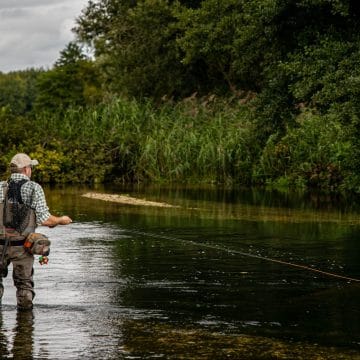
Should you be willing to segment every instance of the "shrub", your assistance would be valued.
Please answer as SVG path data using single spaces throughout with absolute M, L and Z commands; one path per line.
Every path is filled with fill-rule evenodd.
M 331 189 L 338 189 L 343 185 L 343 181 L 347 174 L 347 163 L 352 151 L 352 145 L 349 139 L 349 135 L 347 130 L 337 119 L 330 116 L 321 116 L 305 110 L 297 119 L 297 126 L 288 129 L 285 135 L 279 138 L 275 135 L 271 136 L 263 151 L 259 164 L 258 170 L 264 178 L 268 179 L 274 183 L 282 177 L 288 178 L 289 183 L 293 185 L 298 184 L 305 184 L 309 187 L 313 187 Z

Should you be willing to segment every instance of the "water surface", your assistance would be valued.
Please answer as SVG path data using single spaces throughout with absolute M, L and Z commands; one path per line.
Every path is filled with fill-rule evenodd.
M 154 201 L 161 201 L 180 206 L 176 208 L 161 208 L 125 205 L 84 198 L 80 195 L 90 190 L 80 188 L 46 189 L 49 204 L 54 213 L 65 213 L 73 217 L 74 223 L 66 227 L 37 229 L 50 237 L 52 245 L 49 265 L 35 264 L 36 299 L 31 313 L 18 313 L 15 304 L 15 294 L 10 273 L 5 282 L 6 289 L 1 310 L 0 352 L 3 358 L 63 359 L 79 358 L 130 359 L 166 358 L 181 359 L 360 359 L 359 283 L 269 261 L 268 258 L 304 265 L 347 277 L 360 278 L 359 211 L 357 201 L 314 196 L 300 196 L 251 191 L 228 191 L 216 189 L 140 188 L 96 188 L 95 190 L 110 193 L 117 192 Z

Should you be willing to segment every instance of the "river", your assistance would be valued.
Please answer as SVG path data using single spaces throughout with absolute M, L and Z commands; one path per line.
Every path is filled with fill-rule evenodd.
M 222 190 L 217 188 L 139 187 L 97 187 L 96 188 L 70 187 L 45 188 L 49 205 L 54 214 L 69 214 L 75 221 L 70 225 L 50 229 L 39 226 L 38 231 L 48 235 L 52 242 L 49 265 L 35 264 L 35 290 L 34 309 L 29 312 L 17 312 L 11 271 L 4 281 L 5 291 L 0 314 L 0 352 L 2 358 L 37 359 L 291 359 L 360 359 L 360 281 L 360 210 L 357 199 L 334 198 L 324 195 L 308 195 L 249 190 Z M 133 197 L 172 204 L 173 208 L 125 204 L 86 198 L 81 195 L 90 191 L 125 194 Z

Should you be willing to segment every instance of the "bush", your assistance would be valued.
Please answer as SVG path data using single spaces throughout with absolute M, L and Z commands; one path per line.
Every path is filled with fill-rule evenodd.
M 297 127 L 289 128 L 283 137 L 271 136 L 262 153 L 257 171 L 266 179 L 271 183 L 276 183 L 281 178 L 287 178 L 289 183 L 293 185 L 297 185 L 304 184 L 308 187 L 312 187 L 328 189 L 339 189 L 344 186 L 344 179 L 348 174 L 348 162 L 352 153 L 352 146 L 347 129 L 334 117 L 317 115 L 310 111 L 305 110 L 297 119 Z

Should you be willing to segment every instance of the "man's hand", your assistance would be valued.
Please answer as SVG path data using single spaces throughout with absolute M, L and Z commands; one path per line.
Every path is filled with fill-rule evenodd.
M 72 219 L 68 216 L 64 215 L 66 216 L 61 216 L 60 218 L 59 225 L 67 225 L 71 223 L 72 223 Z

